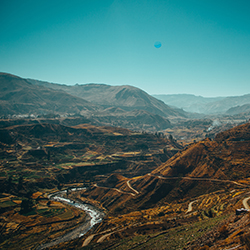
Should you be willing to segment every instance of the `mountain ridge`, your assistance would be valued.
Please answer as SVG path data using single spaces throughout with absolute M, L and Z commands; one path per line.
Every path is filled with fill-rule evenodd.
M 166 117 L 171 116 L 178 116 L 187 117 L 187 113 L 182 110 L 175 108 L 171 108 L 162 101 L 155 98 L 151 96 L 144 91 L 138 88 L 128 85 L 117 86 L 113 86 L 105 84 L 97 84 L 93 83 L 87 84 L 77 84 L 72 86 L 66 85 L 56 84 L 30 79 L 26 79 L 30 82 L 37 85 L 43 85 L 50 88 L 61 89 L 71 94 L 82 98 L 93 103 L 104 106 L 106 108 L 112 106 L 118 107 L 125 110 L 129 111 L 135 109 L 139 109 L 143 110 Z
M 9 115 L 22 115 L 26 114 L 39 115 L 49 114 L 60 115 L 64 115 L 68 116 L 72 114 L 76 114 L 83 116 L 93 124 L 100 125 L 104 125 L 119 126 L 136 130 L 150 130 L 156 131 L 168 128 L 172 125 L 169 120 L 159 114 L 165 115 L 164 110 L 175 116 L 182 115 L 181 113 L 167 106 L 163 103 L 151 97 L 145 93 L 144 99 L 148 98 L 147 108 L 145 108 L 143 102 L 139 105 L 133 105 L 145 100 L 136 96 L 132 97 L 132 103 L 130 93 L 126 94 L 125 102 L 130 99 L 131 106 L 121 105 L 119 106 L 95 104 L 84 99 L 66 92 L 57 85 L 49 84 L 51 83 L 41 84 L 33 84 L 29 81 L 20 77 L 11 75 L 6 73 L 0 73 L 1 90 L 0 97 L 0 111 L 2 116 L 6 117 Z M 140 93 L 143 92 L 136 88 L 130 87 Z M 56 88 L 48 88 L 47 85 L 52 85 Z M 92 99 L 97 99 L 99 98 L 92 95 Z M 149 99 L 152 99 L 157 105 L 156 106 Z M 84 86 L 93 89 L 93 86 Z M 112 86 L 105 85 L 109 88 Z M 118 94 L 118 98 L 122 99 Z M 160 104 L 160 108 L 156 107 Z
M 226 111 L 226 114 L 233 115 L 241 114 L 250 113 L 250 104 L 245 104 L 243 105 L 239 105 L 231 108 Z
M 235 107 L 247 104 L 250 104 L 250 94 L 246 94 L 241 96 L 216 97 L 207 97 L 197 96 L 189 94 L 177 94 L 175 95 L 152 95 L 155 97 L 160 99 L 166 103 L 167 105 L 174 106 L 184 109 L 187 112 L 194 112 L 208 114 L 229 114 L 228 110 Z
M 1 83 L 0 88 L 0 92 L 1 114 L 4 115 L 13 114 L 20 113 L 18 114 L 31 113 L 38 113 L 61 112 L 79 112 L 83 110 L 88 110 L 93 111 L 99 107 L 82 99 L 75 97 L 64 92 L 59 90 L 51 90 L 41 86 L 36 86 L 32 84 L 26 80 L 20 77 L 4 73 L 0 73 L 0 80 Z M 60 105 L 57 104 L 59 101 Z

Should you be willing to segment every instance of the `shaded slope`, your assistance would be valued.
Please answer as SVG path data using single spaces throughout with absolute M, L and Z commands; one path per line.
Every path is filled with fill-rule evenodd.
M 170 121 L 157 114 L 147 111 L 133 108 L 126 110 L 111 106 L 107 108 L 97 104 L 93 104 L 79 97 L 69 94 L 58 87 L 63 85 L 49 84 L 35 85 L 24 79 L 9 74 L 1 73 L 0 76 L 0 113 L 2 116 L 13 115 L 19 115 L 30 114 L 41 115 L 49 113 L 52 114 L 80 114 L 85 116 L 80 118 L 84 120 L 83 123 L 88 122 L 97 125 L 119 126 L 135 130 L 148 130 L 153 131 L 162 130 L 171 127 Z M 98 100 L 100 94 L 97 90 L 97 95 L 94 99 Z M 61 88 L 65 89 L 72 88 L 66 85 Z M 52 86 L 57 86 L 57 89 L 50 87 Z M 74 122 L 71 118 L 72 126 Z M 155 111 L 152 107 L 153 112 Z
M 226 114 L 231 115 L 236 115 L 242 113 L 248 113 L 249 115 L 250 111 L 250 104 L 246 104 L 244 105 L 238 106 L 231 108 L 228 110 L 227 110 Z
M 42 86 L 36 86 L 30 83 L 26 80 L 16 76 L 8 74 L 2 73 L 0 75 L 0 113 L 4 115 L 11 114 L 24 114 L 31 113 L 38 114 L 50 112 L 74 113 L 78 113 L 82 111 L 94 111 L 98 107 L 80 98 L 70 95 L 64 91 L 58 90 L 49 89 Z
M 218 97 L 210 98 L 188 94 L 178 94 L 168 95 L 164 94 L 166 95 L 153 95 L 154 97 L 163 101 L 168 105 L 173 106 L 177 106 L 175 107 L 181 108 L 188 112 L 194 112 L 201 113 L 205 112 L 205 108 L 207 104 L 224 99 L 223 97 Z
M 133 109 L 143 110 L 166 117 L 171 116 L 180 116 L 185 117 L 186 113 L 181 110 L 172 108 L 168 106 L 163 102 L 151 96 L 142 90 L 132 86 L 127 85 L 121 86 L 112 86 L 104 84 L 87 84 L 70 86 L 58 84 L 54 84 L 46 82 L 28 79 L 29 82 L 39 85 L 43 85 L 50 88 L 57 89 L 61 89 L 71 94 L 82 98 L 93 103 L 101 105 L 108 107 L 112 106 L 119 107 L 125 110 L 135 110 Z
M 248 109 L 250 108 L 242 105 L 250 104 L 250 94 L 248 94 L 241 96 L 219 97 L 210 98 L 199 96 L 184 94 L 178 94 L 176 95 L 155 95 L 153 96 L 163 101 L 168 105 L 172 105 L 183 109 L 188 112 L 195 112 L 207 114 L 225 113 L 230 115 L 245 112 L 246 107 Z

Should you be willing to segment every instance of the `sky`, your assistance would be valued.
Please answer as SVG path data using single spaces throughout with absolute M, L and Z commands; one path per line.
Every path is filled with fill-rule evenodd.
M 150 94 L 178 94 L 182 93 L 200 95 L 205 97 L 242 95 L 250 93 L 250 0 L 95 0 L 0 0 L 0 72 L 6 72 L 25 78 L 29 78 L 69 85 L 91 83 L 103 83 L 111 85 L 132 85 L 142 89 Z

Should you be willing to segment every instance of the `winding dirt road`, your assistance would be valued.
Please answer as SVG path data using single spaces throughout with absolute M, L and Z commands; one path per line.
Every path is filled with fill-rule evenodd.
M 82 245 L 82 247 L 84 247 L 88 245 L 92 240 L 94 238 L 95 234 L 88 236 L 84 241 Z
M 192 207 L 193 203 L 197 202 L 199 200 L 195 200 L 195 201 L 190 202 L 188 206 L 188 210 L 185 212 L 188 213 L 190 212 L 194 209 Z
M 230 183 L 243 187 L 249 187 L 246 185 L 242 184 L 235 181 L 228 180 L 224 180 L 208 178 L 187 177 L 166 177 L 158 175 L 153 175 L 150 173 L 148 173 L 149 176 L 153 176 L 162 179 L 170 180 L 175 179 L 182 179 L 198 181 L 210 181 L 217 182 Z M 88 236 L 84 241 L 82 245 L 83 247 L 88 245 L 93 239 L 95 236 L 102 235 L 97 241 L 97 243 L 101 243 L 102 242 L 108 237 L 114 233 L 125 230 L 129 227 L 126 227 L 121 229 L 116 230 L 116 228 Z M 139 194 L 140 192 L 133 188 L 130 183 L 131 179 L 126 182 L 126 183 L 129 188 L 129 189 L 133 191 L 133 193 L 125 192 L 116 188 L 102 187 L 101 187 L 96 184 L 93 185 L 96 187 L 108 189 L 112 189 L 120 193 L 127 194 L 134 196 Z M 188 204 L 188 208 L 186 212 L 186 214 L 191 212 L 194 210 L 193 209 L 192 205 L 196 202 L 198 202 L 198 200 L 194 200 Z M 246 209 L 250 209 L 250 208 L 247 202 L 250 200 L 250 197 L 248 197 L 243 200 L 243 204 Z
M 166 177 L 157 175 L 153 175 L 150 173 L 148 173 L 149 176 L 153 176 L 158 178 L 161 179 L 171 180 L 172 179 L 184 179 L 188 180 L 203 181 L 208 181 L 219 182 L 230 183 L 240 186 L 244 187 L 248 187 L 248 185 L 242 184 L 235 181 L 227 180 L 216 179 L 210 178 L 204 178 L 200 177 L 202 178 L 194 177 Z
M 98 186 L 97 184 L 94 184 L 94 187 L 106 189 L 111 189 L 117 191 L 117 192 L 129 195 L 135 196 L 135 194 L 133 193 L 125 192 L 119 189 L 115 188 L 106 187 L 102 186 Z
M 121 230 L 114 231 L 107 233 L 106 232 L 108 231 L 106 231 L 96 234 L 91 235 L 86 238 L 83 243 L 82 246 L 83 247 L 87 246 L 92 240 L 94 237 L 102 234 L 105 234 L 101 236 L 97 241 L 97 243 L 99 243 L 103 242 L 106 238 L 114 233 L 118 232 L 119 231 L 126 230 L 124 229 L 119 229 Z
M 242 202 L 245 209 L 250 210 L 250 208 L 248 204 L 248 200 L 250 200 L 250 197 L 248 197 L 244 199 L 243 202 Z
M 128 180 L 127 183 L 127 185 L 134 193 L 139 194 L 139 192 L 132 187 L 131 186 L 129 182 L 132 180 Z

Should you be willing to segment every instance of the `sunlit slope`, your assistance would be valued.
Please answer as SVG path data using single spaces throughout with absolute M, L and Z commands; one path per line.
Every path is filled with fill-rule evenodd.
M 212 178 L 227 179 L 231 180 L 249 177 L 250 163 L 250 124 L 248 123 L 218 134 L 213 141 L 208 138 L 200 142 L 193 144 L 186 149 L 176 155 L 160 167 L 151 173 L 155 175 L 172 176 L 206 177 Z
M 100 201 L 103 202 L 114 211 L 118 206 L 120 211 L 128 212 L 134 210 L 142 209 L 181 199 L 192 199 L 200 195 L 218 190 L 244 186 L 249 177 L 250 165 L 250 142 L 249 138 L 250 124 L 245 124 L 219 134 L 216 136 L 215 140 L 206 139 L 200 142 L 192 144 L 185 149 L 176 154 L 165 163 L 146 175 L 131 179 L 129 184 L 139 192 L 132 196 L 128 196 L 127 201 L 122 204 L 119 202 L 113 201 L 111 206 L 112 196 L 115 190 L 110 190 L 110 195 L 105 197 L 99 196 Z M 89 196 L 95 197 L 98 191 L 95 187 L 92 194 L 90 190 Z M 124 180 L 124 189 L 126 183 Z M 121 194 L 115 193 L 116 196 Z

